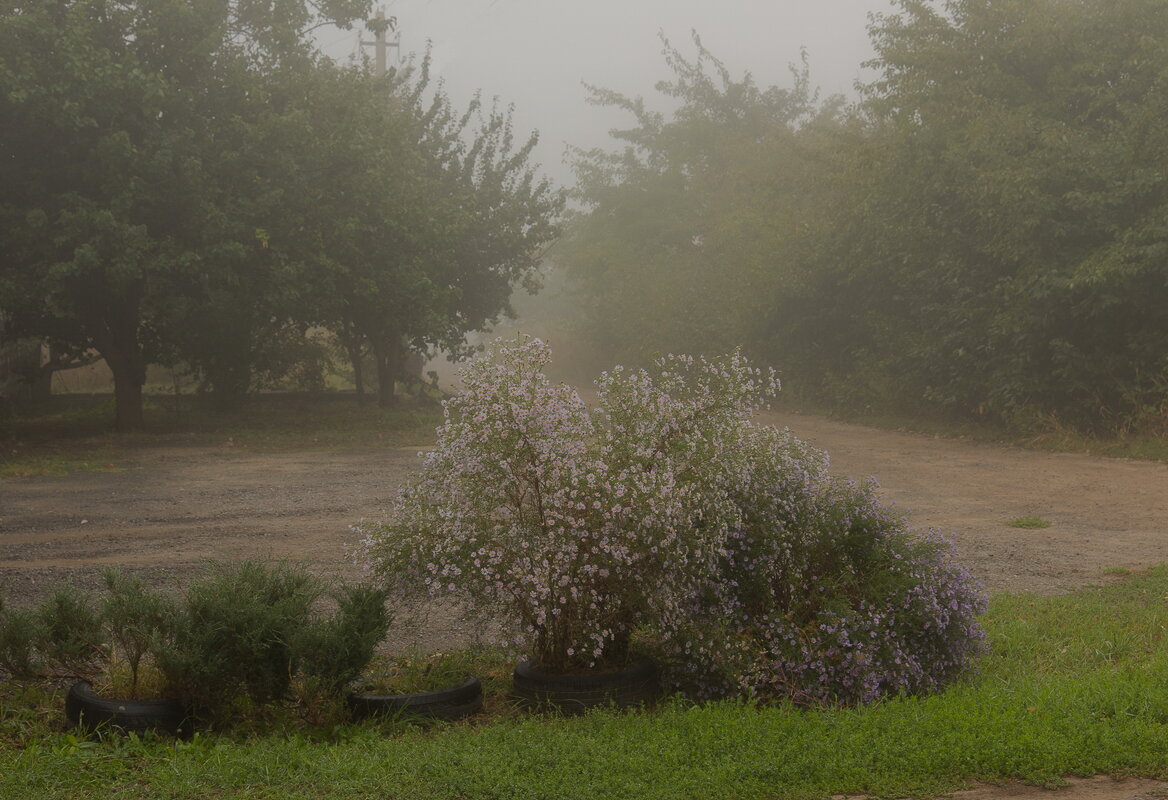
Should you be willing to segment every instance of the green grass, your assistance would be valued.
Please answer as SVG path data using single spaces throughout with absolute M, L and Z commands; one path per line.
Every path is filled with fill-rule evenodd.
M 258 737 L 203 735 L 182 744 L 158 739 L 88 741 L 60 731 L 45 699 L 6 693 L 0 713 L 0 796 L 34 798 L 332 798 L 821 798 L 844 793 L 891 797 L 930 797 L 954 791 L 973 781 L 999 782 L 1014 779 L 1053 787 L 1069 776 L 1106 773 L 1168 779 L 1168 567 L 1159 567 L 1109 585 L 1059 597 L 996 596 L 985 621 L 992 649 L 979 674 L 933 697 L 894 699 L 861 708 L 809 711 L 787 706 L 758 709 L 738 702 L 698 706 L 676 702 L 650 713 L 594 713 L 576 719 L 552 719 L 508 713 L 433 729 L 348 726 L 325 731 L 290 728 Z
M 1046 520 L 1036 516 L 1025 516 L 1014 519 L 1007 523 L 1011 527 L 1022 529 L 1042 529 L 1050 527 L 1051 523 Z
M 249 396 L 240 408 L 228 411 L 217 410 L 209 397 L 164 395 L 148 396 L 145 405 L 146 429 L 140 433 L 120 434 L 112 431 L 113 403 L 107 395 L 59 395 L 38 412 L 14 419 L 0 433 L 0 478 L 58 475 L 76 471 L 118 470 L 148 449 L 162 447 L 211 449 L 223 456 L 248 452 L 311 451 L 377 448 L 431 443 L 442 414 L 437 406 L 405 397 L 398 408 L 379 409 L 374 401 L 360 404 L 352 393 L 288 394 L 269 393 Z

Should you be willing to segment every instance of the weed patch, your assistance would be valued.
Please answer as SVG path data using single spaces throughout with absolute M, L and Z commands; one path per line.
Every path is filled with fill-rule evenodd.
M 1051 522 L 1036 516 L 1025 516 L 1016 518 L 1007 523 L 1010 527 L 1029 530 L 1050 528 Z

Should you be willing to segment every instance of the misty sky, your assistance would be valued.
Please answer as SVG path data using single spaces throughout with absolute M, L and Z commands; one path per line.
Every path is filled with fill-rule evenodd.
M 570 172 L 562 163 L 565 145 L 592 147 L 608 144 L 607 131 L 628 118 L 587 104 L 582 82 L 652 99 L 656 82 L 669 76 L 657 34 L 662 31 L 684 54 L 694 53 L 689 32 L 696 29 L 707 49 L 724 62 L 736 78 L 748 70 L 760 85 L 790 85 L 788 64 L 798 61 L 801 46 L 807 48 L 813 82 L 826 93 L 851 93 L 853 82 L 863 74 L 859 63 L 872 56 L 866 30 L 868 13 L 890 10 L 889 0 L 388 0 L 382 5 L 387 16 L 397 16 L 402 54 L 424 51 L 428 40 L 432 43 L 435 68 L 457 106 L 462 108 L 476 89 L 515 106 L 518 135 L 537 129 L 542 137 L 537 156 L 547 173 L 562 182 L 570 181 Z M 356 49 L 357 33 L 336 31 L 321 38 L 328 53 L 343 59 Z

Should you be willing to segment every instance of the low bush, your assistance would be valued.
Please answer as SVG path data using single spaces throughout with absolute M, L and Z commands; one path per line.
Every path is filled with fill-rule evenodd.
M 298 669 L 309 694 L 341 695 L 347 687 L 360 676 L 375 654 L 377 646 L 386 635 L 390 621 L 386 606 L 387 592 L 383 589 L 362 585 L 345 587 L 333 595 L 338 607 L 334 615 L 309 621 L 297 634 L 294 646 Z
M 175 695 L 211 713 L 223 708 L 241 694 L 260 704 L 285 696 L 290 685 L 293 669 L 293 643 L 299 631 L 309 623 L 311 608 L 322 592 L 319 582 L 305 570 L 284 564 L 269 567 L 253 560 L 234 565 L 210 564 L 209 572 L 189 585 L 172 639 L 157 651 L 158 662 Z
M 30 678 L 39 675 L 43 670 L 37 647 L 39 632 L 35 610 L 10 608 L 0 597 L 0 668 L 17 678 Z
M 89 672 L 102 660 L 106 638 L 100 615 L 82 591 L 70 587 L 59 589 L 47 598 L 34 612 L 36 631 L 36 646 L 46 668 L 65 673 L 76 674 Z
M 105 595 L 93 599 L 73 589 L 59 591 L 34 608 L 16 609 L 0 605 L 0 669 L 18 679 L 73 676 L 85 679 L 116 697 L 135 699 L 158 697 L 180 699 L 212 721 L 244 700 L 258 706 L 288 697 L 294 682 L 304 701 L 336 705 L 352 682 L 361 674 L 388 630 L 385 590 L 367 586 L 340 586 L 332 595 L 336 610 L 325 614 L 318 606 L 326 586 L 302 567 L 247 561 L 236 565 L 213 564 L 176 599 L 150 589 L 139 579 L 113 570 L 104 571 Z
M 370 564 L 392 590 L 403 595 L 458 595 L 485 621 L 503 614 L 520 622 L 513 641 L 550 672 L 624 664 L 634 632 L 667 659 L 677 686 L 700 698 L 734 695 L 813 702 L 854 702 L 939 688 L 973 664 L 984 637 L 977 621 L 985 599 L 939 535 L 913 533 L 878 503 L 873 488 L 829 479 L 826 456 L 786 433 L 753 424 L 750 418 L 779 386 L 774 374 L 753 368 L 737 353 L 718 359 L 666 355 L 649 370 L 614 369 L 597 380 L 597 407 L 589 408 L 572 388 L 551 383 L 543 373 L 551 352 L 539 339 L 501 341 L 462 372 L 463 390 L 445 403 L 446 421 L 419 475 L 404 488 L 384 521 L 361 525 Z
M 111 649 L 109 661 L 123 660 L 129 673 L 125 697 L 138 698 L 142 666 L 162 644 L 172 640 L 178 620 L 178 608 L 171 598 L 147 588 L 141 580 L 112 569 L 107 569 L 102 573 L 107 592 L 101 604 L 101 616 L 108 634 Z
M 444 403 L 445 421 L 419 475 L 404 488 L 384 521 L 360 525 L 373 569 L 398 597 L 457 595 L 486 623 L 503 618 L 518 621 L 511 642 L 549 671 L 625 666 L 633 631 L 705 582 L 719 547 L 735 523 L 733 510 L 716 497 L 725 474 L 740 465 L 726 439 L 755 412 L 778 383 L 772 373 L 754 369 L 738 354 L 714 361 L 681 356 L 662 358 L 655 373 L 617 368 L 598 382 L 598 408 L 590 409 L 572 387 L 552 384 L 544 373 L 551 350 L 537 339 L 522 338 L 500 342 L 462 370 L 463 390 Z M 700 516 L 705 524 L 699 529 L 688 524 Z
M 952 542 L 935 532 L 913 532 L 876 498 L 874 483 L 860 485 L 828 478 L 825 461 L 785 433 L 757 428 L 741 446 L 753 452 L 754 472 L 734 493 L 745 523 L 724 553 L 717 581 L 711 581 L 673 625 L 666 625 L 657 646 L 668 662 L 673 680 L 694 696 L 711 697 L 742 695 L 764 699 L 787 699 L 809 704 L 868 702 L 881 697 L 928 692 L 942 687 L 972 666 L 986 648 L 978 618 L 986 609 L 986 598 L 967 570 L 955 563 Z
M 153 656 L 166 681 L 169 695 L 186 701 L 212 720 L 221 717 L 241 699 L 260 706 L 286 698 L 295 684 L 305 701 L 331 703 L 340 699 L 349 683 L 363 671 L 386 633 L 389 624 L 385 591 L 367 586 L 343 586 L 333 593 L 336 610 L 326 615 L 318 608 L 328 587 L 302 567 L 283 563 L 268 565 L 250 560 L 233 565 L 215 564 L 189 586 L 171 622 L 164 607 L 158 610 L 160 626 L 170 626 L 166 636 L 154 637 Z

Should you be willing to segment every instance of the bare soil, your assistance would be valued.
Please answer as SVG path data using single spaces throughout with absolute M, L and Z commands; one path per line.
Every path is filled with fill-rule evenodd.
M 761 421 L 790 428 L 795 435 L 829 453 L 832 473 L 857 479 L 876 478 L 884 499 L 907 513 L 913 527 L 939 529 L 954 534 L 961 559 L 992 592 L 1028 592 L 1046 595 L 1064 593 L 1112 578 L 1117 571 L 1132 570 L 1168 562 L 1168 465 L 1163 463 L 1046 452 L 909 433 L 880 430 L 804 415 L 769 413 Z M 1046 529 L 1011 528 L 1011 521 L 1034 516 L 1051 523 Z
M 417 468 L 419 447 L 335 453 L 249 454 L 225 445 L 211 449 L 172 448 L 143 451 L 137 460 L 112 465 L 108 471 L 81 472 L 62 477 L 0 479 L 0 579 L 14 603 L 31 600 L 64 583 L 96 588 L 103 565 L 144 572 L 161 581 L 181 581 L 209 559 L 279 558 L 305 561 L 324 574 L 351 577 L 361 575 L 350 554 L 359 537 L 350 527 L 362 519 L 379 517 L 406 476 Z M 942 529 L 955 535 L 961 559 L 991 591 L 1060 593 L 1109 579 L 1114 574 L 1168 561 L 1168 464 L 1041 452 L 916 434 L 879 430 L 807 415 L 766 412 L 759 421 L 791 429 L 794 434 L 829 453 L 833 473 L 856 479 L 876 478 L 883 497 L 907 514 L 913 527 Z M 1052 524 L 1044 529 L 1018 529 L 1008 524 L 1019 517 L 1038 517 Z
M 95 589 L 107 564 L 143 574 L 155 583 L 179 585 L 209 559 L 282 558 L 304 561 L 323 574 L 353 578 L 361 575 L 350 554 L 359 537 L 350 526 L 364 518 L 378 518 L 403 480 L 418 466 L 418 447 L 337 453 L 247 454 L 225 445 L 217 449 L 156 449 L 106 471 L 26 479 L 0 479 L 0 578 L 14 604 L 31 602 L 64 583 Z M 1168 464 L 1055 454 L 914 434 L 884 431 L 810 416 L 768 412 L 759 421 L 784 427 L 830 454 L 833 473 L 857 479 L 877 478 L 884 498 L 906 512 L 913 526 L 953 532 L 961 558 L 992 592 L 1061 593 L 1112 579 L 1114 574 L 1168 561 Z M 1074 780 L 1057 794 L 1060 800 L 1127 800 L 1168 796 L 1168 782 L 1102 777 Z M 451 609 L 435 609 L 426 625 L 398 631 L 398 643 L 435 647 L 465 642 L 475 635 Z M 1002 800 L 1050 795 L 1035 786 L 979 786 L 956 795 L 963 800 Z M 1018 517 L 1039 517 L 1052 523 L 1048 528 L 1027 531 L 1007 524 Z
M 14 603 L 31 600 L 64 583 L 96 588 L 103 565 L 144 572 L 161 581 L 181 581 L 209 559 L 280 558 L 305 561 L 324 574 L 351 577 L 361 574 L 350 554 L 359 537 L 350 527 L 362 519 L 379 517 L 404 479 L 419 465 L 418 447 L 335 453 L 249 454 L 225 445 L 212 449 L 172 448 L 143 451 L 139 458 L 98 472 L 79 472 L 67 476 L 0 480 L 0 579 Z M 856 479 L 876 478 L 884 498 L 908 514 L 912 526 L 953 532 L 962 559 L 991 591 L 1059 593 L 1107 580 L 1115 573 L 1168 561 L 1168 464 L 1056 454 L 916 434 L 878 430 L 807 415 L 767 412 L 759 421 L 783 427 L 830 454 L 832 472 Z M 1008 524 L 1018 517 L 1038 517 L 1052 524 L 1044 529 L 1018 529 Z

